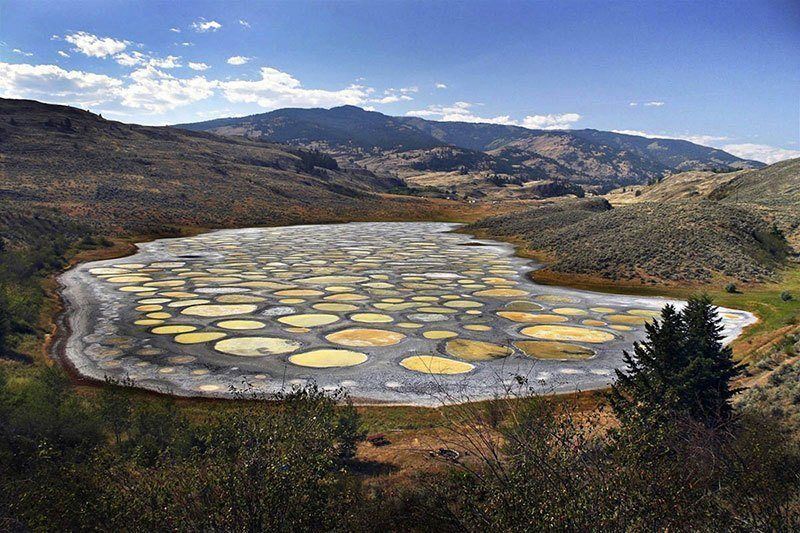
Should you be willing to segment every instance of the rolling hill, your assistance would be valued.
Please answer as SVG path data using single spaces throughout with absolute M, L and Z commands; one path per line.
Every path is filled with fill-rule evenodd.
M 354 164 L 385 174 L 417 178 L 414 183 L 422 187 L 434 181 L 442 181 L 443 174 L 455 172 L 472 176 L 472 184 L 486 189 L 498 183 L 519 184 L 542 179 L 573 182 L 589 189 L 605 191 L 620 185 L 645 183 L 666 174 L 688 170 L 758 168 L 764 164 L 738 158 L 723 151 L 681 140 L 648 138 L 595 130 L 533 130 L 521 127 L 492 124 L 432 121 L 414 117 L 394 117 L 352 106 L 343 106 L 330 109 L 286 109 L 238 118 L 228 118 L 176 126 L 181 128 L 323 149 L 335 155 L 340 162 Z M 452 157 L 441 157 L 441 150 L 445 145 L 455 152 Z M 440 155 L 425 156 L 425 151 Z
M 384 194 L 403 184 L 393 177 L 376 175 L 364 169 L 343 169 L 328 155 L 300 148 L 167 127 L 148 127 L 105 120 L 101 116 L 73 108 L 24 100 L 0 99 L 0 211 L 23 213 L 27 216 L 53 211 L 72 220 L 108 231 L 156 231 L 165 226 L 192 226 L 213 227 L 363 219 L 436 217 L 445 207 L 445 202 Z
M 743 207 L 710 201 L 681 200 L 667 203 L 645 202 L 614 208 L 603 198 L 593 198 L 585 200 L 558 201 L 546 206 L 484 219 L 467 228 L 488 236 L 510 239 L 524 244 L 527 249 L 544 253 L 553 258 L 542 277 L 566 275 L 590 280 L 655 284 L 709 283 L 726 279 L 757 283 L 769 279 L 779 270 L 790 251 L 784 239 L 754 212 Z
M 725 173 L 703 172 L 687 172 L 671 175 L 655 184 L 618 189 L 605 196 L 614 205 L 622 205 L 645 202 L 667 202 L 684 199 L 707 199 L 729 205 L 738 205 L 758 212 L 767 222 L 774 223 L 786 234 L 788 239 L 795 247 L 800 248 L 800 158 L 784 161 L 759 169 Z
M 723 279 L 756 282 L 773 278 L 800 248 L 800 158 L 757 169 L 723 173 L 694 171 L 671 175 L 654 184 L 616 190 L 604 196 L 581 201 L 557 200 L 543 206 L 488 218 L 469 227 L 488 236 L 504 238 L 524 243 L 526 248 L 555 258 L 546 270 L 539 273 L 541 279 L 573 276 L 614 281 L 675 284 L 718 281 Z

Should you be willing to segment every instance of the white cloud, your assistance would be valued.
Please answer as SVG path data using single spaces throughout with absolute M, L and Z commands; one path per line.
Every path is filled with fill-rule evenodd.
M 120 53 L 125 50 L 130 43 L 129 41 L 119 40 L 109 37 L 101 37 L 82 31 L 67 35 L 63 38 L 68 42 L 74 45 L 73 50 L 84 54 L 91 57 L 102 58 Z
M 189 78 L 177 78 L 149 64 L 145 65 L 129 74 L 129 82 L 104 75 L 81 71 L 69 71 L 55 65 L 37 65 L 0 63 L 0 95 L 11 98 L 29 98 L 84 107 L 95 106 L 102 103 L 112 103 L 131 108 L 142 109 L 155 113 L 160 113 L 211 97 L 219 83 L 200 76 Z
M 226 99 L 235 103 L 255 103 L 263 108 L 272 109 L 291 106 L 296 107 L 329 107 L 341 105 L 364 105 L 373 89 L 359 85 L 351 85 L 341 90 L 309 89 L 302 87 L 301 82 L 289 74 L 271 67 L 262 67 L 260 71 L 261 78 L 253 81 L 243 80 L 235 80 L 218 83 Z
M 472 109 L 476 104 L 460 101 L 448 106 L 431 105 L 422 110 L 408 111 L 406 115 L 427 118 L 434 118 L 438 120 L 450 122 L 454 121 L 461 122 L 484 123 L 521 126 L 536 129 L 568 129 L 582 117 L 576 113 L 540 115 L 529 115 L 520 121 L 513 119 L 508 115 L 503 115 L 492 117 L 483 117 L 475 114 Z
M 14 53 L 28 57 L 29 57 L 33 56 L 33 53 L 27 52 L 24 51 L 18 48 L 15 48 L 11 50 Z
M 671 139 L 684 140 L 700 145 L 716 147 L 715 144 L 721 141 L 729 140 L 730 138 L 726 136 L 699 134 L 674 134 L 654 133 L 637 130 L 611 130 L 615 133 L 624 134 L 656 139 Z
M 181 57 L 169 55 L 165 58 L 150 58 L 148 64 L 152 66 L 157 68 L 168 69 L 177 68 L 182 66 L 179 61 Z
M 158 58 L 136 51 L 119 53 L 114 56 L 115 61 L 122 66 L 131 67 L 145 65 L 153 66 L 157 68 L 168 69 L 177 68 L 182 66 L 179 61 L 181 57 L 169 55 L 165 58 Z
M 418 92 L 418 87 L 414 86 L 410 87 L 406 87 L 397 89 L 393 88 L 385 89 L 383 97 L 371 100 L 371 102 L 381 104 L 388 104 L 403 101 L 410 101 L 414 99 L 409 95 Z
M 59 50 L 58 52 L 57 50 L 58 55 L 62 57 L 69 58 L 70 56 L 69 54 L 63 51 Z
M 224 108 L 222 109 L 204 110 L 196 111 L 195 116 L 205 119 L 211 118 L 226 117 L 230 117 L 243 116 L 245 115 L 237 115 L 234 111 L 229 108 Z
M 568 129 L 576 122 L 580 120 L 581 115 L 574 113 L 566 113 L 562 114 L 557 114 L 535 115 L 527 116 L 523 119 L 522 126 L 533 129 Z
M 665 105 L 665 102 L 661 101 L 650 101 L 646 102 L 641 102 L 641 105 L 647 107 L 661 107 Z M 627 104 L 631 107 L 635 107 L 640 105 L 640 102 L 632 101 Z
M 196 31 L 200 33 L 211 32 L 215 32 L 223 26 L 215 20 L 208 21 L 202 18 L 201 18 L 196 21 L 192 23 L 191 27 Z
M 115 55 L 114 58 L 117 63 L 123 66 L 131 67 L 145 63 L 146 57 L 143 53 L 136 51 L 132 51 L 130 52 L 123 52 Z
M 389 95 L 378 99 L 371 100 L 372 102 L 382 104 L 386 104 L 398 102 L 403 101 L 410 101 L 414 99 L 407 95 Z
M 244 56 L 232 56 L 227 59 L 227 64 L 238 66 L 243 65 L 249 62 L 251 58 Z
M 146 109 L 155 113 L 161 113 L 185 105 L 211 97 L 218 82 L 208 80 L 201 76 L 190 78 L 177 78 L 150 65 L 148 65 L 131 73 L 129 78 L 134 82 L 116 91 L 121 99 L 121 104 L 127 107 Z
M 387 104 L 394 103 L 402 101 L 409 101 L 414 99 L 407 95 L 394 94 L 390 94 L 385 96 L 381 98 L 377 98 L 370 101 L 379 104 Z
M 624 130 L 612 130 L 613 133 L 646 137 L 649 138 L 676 138 L 663 135 L 649 133 L 639 130 L 622 129 Z
M 775 163 L 784 160 L 800 157 L 800 151 L 787 149 L 760 144 L 746 143 L 740 144 L 729 144 L 722 146 L 722 149 L 738 157 L 760 161 L 769 164 Z
M 169 31 L 175 33 L 181 33 L 181 30 L 178 28 L 173 27 L 172 29 L 171 27 Z
M 246 28 L 250 28 L 252 26 L 245 20 L 239 19 L 238 23 L 242 26 Z
M 178 44 L 180 44 L 180 46 L 187 47 L 194 46 L 194 43 L 192 42 L 183 42 Z
M 88 72 L 63 69 L 56 65 L 37 65 L 0 63 L 0 92 L 4 97 L 37 99 L 52 102 L 60 102 L 83 106 L 96 105 L 114 98 L 115 91 L 123 85 L 123 81 L 107 76 Z
M 696 135 L 689 135 L 679 136 L 678 138 L 697 144 L 708 146 L 716 147 L 714 143 L 718 143 L 721 141 L 725 141 L 730 139 L 726 136 L 706 135 L 702 134 L 698 134 Z
M 438 89 L 446 89 L 449 87 L 445 84 L 440 82 L 436 82 L 438 83 L 435 83 L 435 88 Z
M 202 62 L 188 62 L 188 67 L 193 70 L 200 71 L 204 71 L 210 68 L 211 67 L 207 64 Z
M 430 105 L 426 109 L 410 111 L 405 114 L 411 116 L 417 116 L 425 118 L 433 118 L 444 121 L 471 122 L 480 122 L 500 124 L 511 124 L 515 122 L 507 115 L 488 118 L 475 115 L 471 109 L 475 104 L 467 102 L 460 101 L 450 105 Z

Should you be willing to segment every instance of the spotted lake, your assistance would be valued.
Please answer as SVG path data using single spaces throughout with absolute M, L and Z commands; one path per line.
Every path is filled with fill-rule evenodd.
M 227 397 L 242 394 L 278 392 L 313 381 L 327 390 L 345 388 L 357 402 L 431 405 L 481 399 L 521 388 L 552 392 L 605 387 L 622 363 L 622 351 L 644 336 L 644 326 L 668 300 L 595 293 L 536 285 L 526 275 L 538 265 L 514 255 L 511 246 L 451 232 L 456 225 L 440 223 L 352 223 L 216 231 L 190 238 L 164 239 L 139 245 L 139 253 L 125 258 L 83 264 L 61 275 L 70 333 L 59 355 L 79 374 L 92 379 L 130 379 L 138 387 L 179 395 Z M 728 341 L 756 319 L 749 312 L 721 310 Z

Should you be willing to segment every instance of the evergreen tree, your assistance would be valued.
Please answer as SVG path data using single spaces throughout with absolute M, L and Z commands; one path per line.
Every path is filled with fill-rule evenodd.
M 624 361 L 628 367 L 627 371 L 616 370 L 617 382 L 612 388 L 610 401 L 617 415 L 623 423 L 641 422 L 654 426 L 679 416 L 688 417 L 709 427 L 715 427 L 730 421 L 732 413 L 731 398 L 737 391 L 731 388 L 730 383 L 743 369 L 733 362 L 731 349 L 723 346 L 721 320 L 709 296 L 691 297 L 685 307 L 679 314 L 670 304 L 664 307 L 660 319 L 646 326 L 647 337 L 644 341 L 634 344 L 633 354 L 624 351 Z
M 685 365 L 685 353 L 684 349 L 686 334 L 683 319 L 672 305 L 666 305 L 662 311 L 660 319 L 645 325 L 647 335 L 645 341 L 634 343 L 633 354 L 623 351 L 623 360 L 628 368 L 627 372 L 616 370 L 617 382 L 612 388 L 610 400 L 617 415 L 623 422 L 646 421 L 655 422 L 654 418 L 676 408 L 680 397 L 676 393 L 676 384 L 681 367 Z
M 683 391 L 682 403 L 689 412 L 692 419 L 700 421 L 710 428 L 730 421 L 732 413 L 731 399 L 738 389 L 732 389 L 730 383 L 743 371 L 743 366 L 733 363 L 731 347 L 723 346 L 722 324 L 716 308 L 708 296 L 704 295 L 690 299 L 681 314 L 686 328 L 686 347 L 688 358 L 686 367 L 682 373 Z

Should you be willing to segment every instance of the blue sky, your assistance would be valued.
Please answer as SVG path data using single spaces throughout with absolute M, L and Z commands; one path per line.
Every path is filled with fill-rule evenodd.
M 414 115 L 437 120 L 491 121 L 540 128 L 593 128 L 684 138 L 769 162 L 800 154 L 800 1 L 660 1 L 420 2 L 404 1 L 341 2 L 63 1 L 0 0 L 0 95 L 76 105 L 128 123 L 165 124 L 263 112 L 282 107 L 330 107 L 348 103 L 394 115 Z

